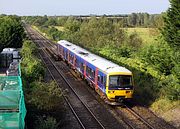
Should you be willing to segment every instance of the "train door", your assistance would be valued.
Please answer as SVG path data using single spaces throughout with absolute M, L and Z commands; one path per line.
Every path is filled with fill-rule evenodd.
M 106 91 L 106 76 L 103 72 L 99 71 L 98 72 L 98 82 L 97 82 L 100 89 L 105 93 Z

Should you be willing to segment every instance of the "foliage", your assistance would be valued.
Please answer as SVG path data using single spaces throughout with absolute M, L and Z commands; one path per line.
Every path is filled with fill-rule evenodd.
M 135 32 L 133 32 L 133 33 L 129 35 L 127 45 L 128 43 L 130 47 L 131 46 L 137 49 L 141 47 L 142 44 L 142 40 L 139 35 Z
M 11 47 L 18 48 L 22 46 L 22 42 L 24 37 L 25 37 L 25 35 L 23 27 L 21 23 L 21 21 L 20 17 L 14 16 L 0 16 L 0 35 L 1 33 L 0 38 L 0 52 L 3 48 L 7 47 Z
M 29 57 L 33 55 L 36 55 L 38 51 L 37 49 L 38 49 L 36 45 L 33 43 L 31 42 L 33 41 L 25 40 L 23 44 L 23 46 L 21 50 L 21 55 L 24 57 Z
M 163 96 L 165 96 L 170 100 L 180 100 L 180 80 L 179 80 L 172 74 L 170 75 L 165 77 L 165 79 L 160 82 L 163 88 L 162 87 L 161 91 L 162 89 L 161 94 L 163 94 Z
M 23 48 L 22 46 L 21 52 L 22 58 L 21 67 L 23 82 L 25 94 L 26 105 L 29 113 L 28 113 L 26 117 L 30 119 L 31 123 L 29 126 L 31 128 L 45 129 L 48 128 L 56 129 L 59 125 L 54 118 L 50 117 L 44 118 L 44 117 L 40 117 L 38 119 L 35 124 L 31 125 L 33 124 L 37 115 L 39 116 L 43 113 L 43 116 L 45 115 L 44 114 L 52 114 L 54 117 L 53 111 L 59 111 L 58 109 L 63 108 L 62 93 L 60 89 L 56 84 L 55 82 L 46 83 L 40 81 L 44 79 L 45 70 L 43 65 L 40 60 L 40 59 L 37 58 L 38 50 L 35 44 L 31 41 L 24 41 Z
M 21 50 L 22 60 L 21 64 L 22 68 L 22 77 L 29 82 L 33 81 L 38 80 L 43 77 L 45 72 L 44 69 L 44 68 L 40 60 L 35 56 L 37 52 L 37 48 L 33 42 L 29 41 L 25 41 Z
M 172 49 L 164 42 L 162 43 L 160 43 L 156 45 L 149 45 L 151 46 L 147 47 L 146 48 L 141 50 L 140 58 L 144 61 L 148 63 L 158 70 L 159 71 L 164 74 L 167 75 L 171 74 L 171 71 L 175 65 L 174 63 L 173 56 L 174 58 L 174 53 Z
M 60 40 L 61 36 L 62 38 L 63 33 L 59 31 L 57 31 L 59 30 L 54 27 L 52 27 L 47 30 L 49 35 L 52 39 L 56 41 Z
M 179 50 L 180 46 L 180 1 L 178 0 L 170 0 L 171 7 L 169 8 L 167 12 L 167 16 L 165 17 L 164 18 L 164 24 L 165 24 L 162 31 L 163 36 L 165 40 L 170 46 L 174 47 L 174 48 Z
M 133 14 L 129 14 L 126 21 L 127 22 L 126 24 L 130 27 L 160 27 L 160 24 L 161 26 L 163 22 L 162 18 L 162 14 L 151 14 L 151 15 L 147 13 L 131 13 Z
M 39 117 L 38 116 L 38 120 L 36 122 L 36 129 L 58 129 L 59 123 L 57 123 L 56 119 L 52 117 L 48 116 L 47 118 Z
M 29 103 L 34 104 L 38 109 L 45 110 L 51 110 L 55 108 L 57 109 L 62 103 L 62 92 L 60 88 L 55 82 L 46 83 L 37 81 L 36 81 L 32 83 L 31 82 L 30 88 L 31 86 L 31 93 L 27 96 L 29 96 Z
M 44 17 L 37 17 L 33 24 L 39 26 L 43 26 L 41 25 L 47 26 L 47 24 L 45 24 L 48 20 L 48 19 L 47 15 L 42 16 Z
M 44 67 L 42 65 L 41 61 L 38 59 L 34 57 L 30 57 L 28 58 L 24 58 L 22 62 L 22 72 L 23 78 L 24 78 L 30 82 L 33 81 L 40 79 L 38 78 L 43 78 L 44 74 Z

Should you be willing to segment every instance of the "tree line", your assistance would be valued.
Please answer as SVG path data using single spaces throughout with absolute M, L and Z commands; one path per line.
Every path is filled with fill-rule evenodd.
M 108 18 L 108 20 L 114 23 L 116 23 L 120 22 L 123 26 L 124 27 L 157 27 L 162 26 L 163 22 L 163 18 L 164 13 L 160 14 L 156 14 L 140 13 L 131 13 L 133 14 L 119 15 L 107 15 L 97 16 L 95 15 L 85 16 L 89 18 L 85 18 L 82 16 L 70 16 L 72 17 L 78 21 L 81 22 L 88 21 L 93 17 L 100 18 L 104 17 Z M 49 16 L 46 15 L 42 16 L 34 16 L 22 17 L 31 24 L 38 25 L 38 26 L 45 25 L 43 26 L 48 25 L 59 26 L 63 26 L 67 20 L 69 16 Z

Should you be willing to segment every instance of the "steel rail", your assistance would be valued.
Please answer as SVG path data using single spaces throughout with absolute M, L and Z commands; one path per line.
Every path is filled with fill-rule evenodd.
M 84 103 L 73 88 L 69 82 L 64 76 L 63 74 L 57 67 L 52 60 L 47 52 L 43 49 L 42 49 L 44 53 L 47 53 L 45 54 L 49 56 L 47 56 L 49 60 L 53 66 L 61 76 L 65 82 L 71 89 L 80 101 L 86 108 L 88 111 L 93 117 L 101 127 L 101 128 L 105 129 L 105 128 L 96 117 L 88 107 L 86 103 Z M 75 112 L 75 110 L 73 110 L 73 113 L 75 113 L 75 115 L 79 122 L 80 118 L 76 116 L 78 116 Z M 44 40 L 48 41 L 47 40 L 47 39 L 44 38 Z M 43 58 L 42 55 L 41 57 Z M 51 74 L 52 76 L 52 74 L 50 71 Z M 53 78 L 55 79 L 54 76 Z M 82 126 L 82 121 L 81 124 Z M 84 124 L 83 127 L 84 129 Z M 49 71 L 51 70 L 47 70 Z M 57 84 L 57 81 L 56 82 Z M 72 109 L 72 106 L 71 107 Z

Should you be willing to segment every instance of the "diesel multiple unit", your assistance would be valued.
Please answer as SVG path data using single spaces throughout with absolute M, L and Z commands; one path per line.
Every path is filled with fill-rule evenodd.
M 85 78 L 90 85 L 102 96 L 109 104 L 115 104 L 124 100 L 127 100 L 132 99 L 133 93 L 134 84 L 133 83 L 133 77 L 132 72 L 127 69 L 116 64 L 103 58 L 92 53 L 82 48 L 67 41 L 63 40 L 62 40 L 58 42 L 57 52 L 60 57 L 71 65 L 71 67 L 77 71 L 81 76 L 81 77 Z

